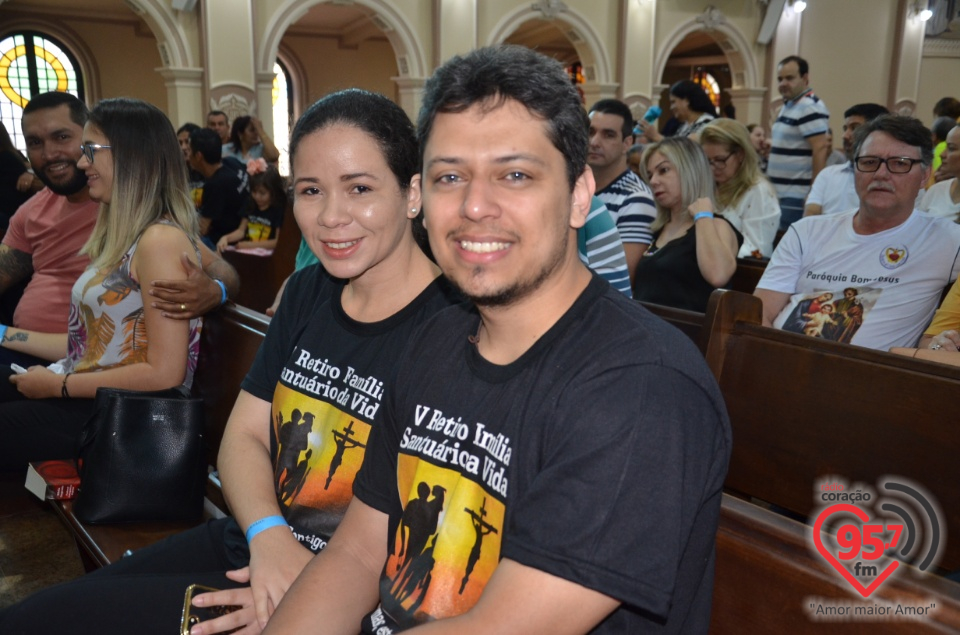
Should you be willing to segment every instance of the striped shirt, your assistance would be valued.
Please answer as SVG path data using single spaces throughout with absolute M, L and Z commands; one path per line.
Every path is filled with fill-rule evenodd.
M 813 136 L 827 133 L 829 124 L 829 112 L 825 105 L 812 91 L 808 90 L 795 100 L 785 102 L 772 128 L 771 147 L 767 170 L 767 175 L 775 187 L 779 198 L 805 199 L 809 191 L 812 183 L 812 149 L 808 139 Z
M 591 208 L 585 223 L 578 231 L 578 250 L 581 261 L 627 297 L 632 299 L 632 292 L 626 258 L 619 232 L 607 208 L 598 197 L 594 196 L 591 203 Z
M 651 244 L 653 239 L 649 227 L 654 221 L 656 214 L 651 190 L 637 175 L 628 169 L 616 179 L 596 194 L 604 203 L 614 220 L 623 243 L 632 243 Z

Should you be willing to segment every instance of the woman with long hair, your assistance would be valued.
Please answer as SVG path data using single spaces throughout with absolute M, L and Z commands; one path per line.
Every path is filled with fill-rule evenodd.
M 142 281 L 186 279 L 180 255 L 186 252 L 194 263 L 198 262 L 196 214 L 186 192 L 186 172 L 172 125 L 160 109 L 139 100 L 120 98 L 101 101 L 93 110 L 83 132 L 83 154 L 77 165 L 86 173 L 91 198 L 101 203 L 94 230 L 81 251 L 92 261 L 74 285 L 67 334 L 45 334 L 9 329 L 6 337 L 29 336 L 38 356 L 53 360 L 67 352 L 65 357 L 50 367 L 34 366 L 21 373 L 6 370 L 10 382 L 0 382 L 0 469 L 24 469 L 28 461 L 73 458 L 80 429 L 93 410 L 93 397 L 100 386 L 154 391 L 191 383 L 198 353 L 200 320 L 182 321 L 163 318 L 161 310 L 143 302 Z
M 729 222 L 715 214 L 713 178 L 706 158 L 700 146 L 688 138 L 671 138 L 645 146 L 641 164 L 644 179 L 650 184 L 657 208 L 657 216 L 651 227 L 654 240 L 637 266 L 634 283 L 634 299 L 696 311 L 704 312 L 711 291 L 728 283 L 736 268 L 736 255 L 742 238 Z
M 218 460 L 223 490 L 234 516 L 211 522 L 140 551 L 94 574 L 40 593 L 0 614 L 0 633 L 71 631 L 75 632 L 126 633 L 167 633 L 180 617 L 187 587 L 196 583 L 224 590 L 198 595 L 193 604 L 205 607 L 237 606 L 241 609 L 193 627 L 191 634 L 208 634 L 245 626 L 244 633 L 258 633 L 304 566 L 327 542 L 345 512 L 372 430 L 380 425 L 393 368 L 413 332 L 425 320 L 451 303 L 451 294 L 435 264 L 427 258 L 415 239 L 420 219 L 419 151 L 413 126 L 401 108 L 383 96 L 355 89 L 326 96 L 303 113 L 291 136 L 295 217 L 304 237 L 322 264 L 307 267 L 290 277 L 283 298 L 227 424 Z
M 673 115 L 681 124 L 674 136 L 679 137 L 691 137 L 695 139 L 700 130 L 717 116 L 716 108 L 706 92 L 700 85 L 691 80 L 681 80 L 672 85 L 669 92 L 670 108 Z M 654 124 L 641 120 L 639 124 L 643 130 L 644 136 L 651 141 L 660 141 L 664 138 Z
M 739 252 L 738 257 L 769 258 L 772 252 L 781 212 L 777 195 L 772 185 L 760 171 L 758 155 L 754 150 L 746 128 L 737 121 L 729 119 L 715 119 L 702 129 L 699 140 L 711 167 L 716 187 L 716 201 L 719 213 L 743 234 L 744 240 Z
M 269 163 L 275 163 L 279 158 L 279 152 L 272 140 L 265 130 L 260 119 L 252 116 L 245 115 L 236 118 L 231 127 L 230 141 L 222 147 L 222 158 L 233 157 L 244 163 L 253 159 L 262 158 Z

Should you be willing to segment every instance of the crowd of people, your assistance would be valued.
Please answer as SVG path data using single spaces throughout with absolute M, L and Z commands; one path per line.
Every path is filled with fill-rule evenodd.
M 91 109 L 65 92 L 36 95 L 23 111 L 27 158 L 10 149 L 16 191 L 30 195 L 12 215 L 0 249 L 0 292 L 29 281 L 1 336 L 0 470 L 21 470 L 31 461 L 71 457 L 98 387 L 154 389 L 191 385 L 203 315 L 224 303 L 240 283 L 222 251 L 275 247 L 289 195 L 303 240 L 297 269 L 278 294 L 271 325 L 227 424 L 217 463 L 231 515 L 155 544 L 93 574 L 44 591 L 0 612 L 1 632 L 166 632 L 177 622 L 189 584 L 220 589 L 193 597 L 196 606 L 231 608 L 190 633 L 392 633 L 411 628 L 480 624 L 491 633 L 517 623 L 595 633 L 708 631 L 720 500 L 731 447 L 730 429 L 717 385 L 693 344 L 629 298 L 703 312 L 712 291 L 728 284 L 741 257 L 767 263 L 757 289 L 765 325 L 814 337 L 955 363 L 960 347 L 960 282 L 934 316 L 939 297 L 960 272 L 960 225 L 956 224 L 960 131 L 941 127 L 940 167 L 934 171 L 934 136 L 919 120 L 860 103 L 844 111 L 843 162 L 831 167 L 827 107 L 810 89 L 807 62 L 793 55 L 778 64 L 778 88 L 785 101 L 770 133 L 720 116 L 699 84 L 683 80 L 669 88 L 675 131 L 635 119 L 626 103 L 607 98 L 585 108 L 560 63 L 522 47 L 499 45 L 452 58 L 427 81 L 416 126 L 392 100 L 355 88 L 328 94 L 307 109 L 291 131 L 289 184 L 275 169 L 279 152 L 257 118 L 210 112 L 206 126 L 174 126 L 157 107 L 129 98 L 105 99 Z

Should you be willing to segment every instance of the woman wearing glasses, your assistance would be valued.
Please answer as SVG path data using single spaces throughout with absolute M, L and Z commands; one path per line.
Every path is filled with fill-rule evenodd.
M 715 214 L 713 178 L 706 157 L 698 144 L 688 138 L 671 138 L 646 146 L 641 163 L 642 174 L 652 189 L 658 214 L 651 227 L 654 240 L 637 266 L 634 284 L 634 299 L 701 312 L 705 312 L 710 292 L 728 282 L 736 268 L 736 257 L 742 237 L 729 222 Z
M 716 187 L 716 199 L 718 210 L 744 237 L 738 257 L 769 258 L 772 253 L 774 241 L 779 224 L 781 211 L 775 190 L 759 169 L 758 155 L 754 150 L 747 130 L 742 124 L 730 119 L 716 119 L 702 128 L 699 141 L 709 162 Z
M 192 262 L 198 263 L 196 214 L 187 193 L 186 173 L 174 129 L 165 115 L 156 107 L 138 100 L 122 98 L 101 101 L 91 113 L 83 133 L 82 155 L 77 166 L 86 173 L 91 198 L 101 203 L 96 225 L 82 251 L 92 262 L 73 286 L 68 334 L 31 333 L 10 329 L 5 338 L 28 337 L 36 356 L 54 360 L 66 350 L 66 357 L 50 367 L 33 366 L 23 372 L 17 369 L 8 370 L 9 382 L 0 382 L 0 469 L 22 469 L 28 461 L 73 457 L 80 427 L 92 412 L 96 389 L 103 386 L 143 390 L 158 390 L 191 383 L 198 353 L 200 320 L 173 320 L 161 317 L 161 310 L 143 302 L 140 283 L 145 280 L 181 280 L 186 278 L 180 255 L 186 253 Z

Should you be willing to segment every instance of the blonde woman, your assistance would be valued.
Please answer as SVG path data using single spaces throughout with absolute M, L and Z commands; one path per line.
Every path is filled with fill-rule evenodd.
M 758 157 L 745 126 L 731 119 L 716 119 L 705 126 L 701 131 L 699 141 L 710 164 L 716 188 L 716 199 L 718 210 L 742 235 L 744 239 L 738 257 L 769 258 L 772 252 L 781 212 L 775 190 L 760 170 Z
M 186 279 L 180 255 L 186 253 L 193 264 L 198 264 L 196 213 L 187 193 L 186 172 L 173 127 L 160 109 L 139 100 L 120 98 L 101 101 L 92 111 L 83 131 L 82 156 L 77 165 L 86 174 L 91 198 L 101 203 L 94 232 L 81 250 L 92 262 L 73 286 L 68 334 L 30 334 L 37 356 L 51 358 L 65 350 L 68 355 L 49 368 L 34 366 L 23 372 L 11 372 L 8 383 L 0 381 L 0 470 L 23 469 L 29 461 L 73 457 L 80 429 L 93 410 L 93 398 L 98 387 L 155 390 L 190 384 L 198 355 L 200 320 L 173 320 L 162 317 L 162 310 L 144 303 L 140 288 L 143 281 Z
M 654 240 L 636 268 L 634 287 L 634 299 L 696 311 L 704 312 L 711 291 L 728 283 L 736 268 L 736 256 L 742 237 L 727 220 L 715 214 L 714 187 L 708 163 L 701 147 L 691 139 L 675 137 L 646 146 L 641 163 L 643 176 L 653 191 L 658 215 L 651 227 Z

